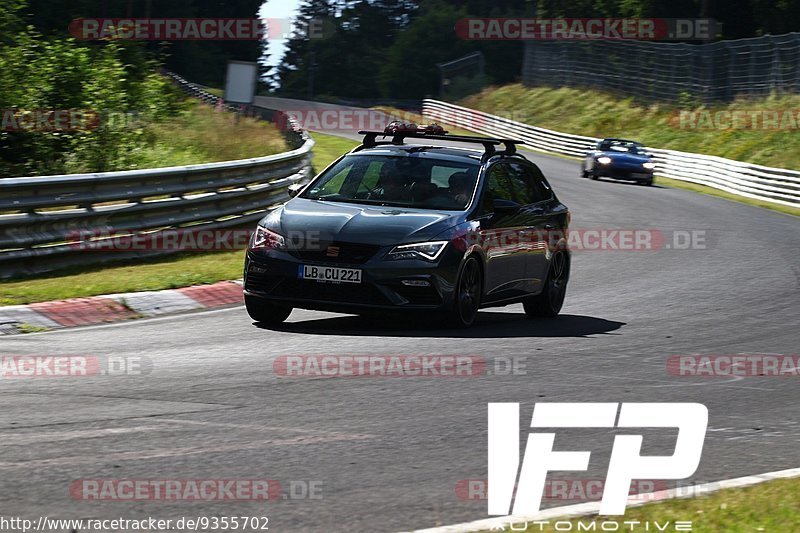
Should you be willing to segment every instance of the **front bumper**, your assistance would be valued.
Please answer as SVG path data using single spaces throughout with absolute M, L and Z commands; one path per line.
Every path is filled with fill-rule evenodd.
M 653 180 L 653 171 L 642 168 L 636 168 L 615 167 L 612 165 L 597 165 L 594 170 L 596 176 L 628 181 L 634 181 L 645 182 Z
M 361 312 L 370 309 L 403 310 L 438 310 L 448 308 L 452 303 L 454 287 L 462 256 L 449 245 L 437 262 L 433 263 L 421 260 L 384 261 L 380 259 L 381 253 L 361 264 L 302 259 L 285 251 L 277 250 L 249 250 L 246 255 L 244 275 L 244 290 L 246 295 L 265 299 L 293 307 L 338 312 Z M 300 279 L 297 274 L 301 265 L 327 266 L 362 269 L 362 283 L 334 283 Z M 425 286 L 411 286 L 402 284 L 404 280 L 424 281 L 429 284 Z

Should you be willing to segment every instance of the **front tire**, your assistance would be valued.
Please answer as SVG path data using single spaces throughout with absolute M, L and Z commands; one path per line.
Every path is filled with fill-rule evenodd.
M 551 259 L 550 267 L 545 285 L 540 294 L 530 297 L 523 302 L 524 310 L 527 316 L 532 318 L 551 317 L 557 316 L 561 310 L 565 298 L 567 285 L 569 280 L 570 264 L 569 258 L 566 253 L 558 252 Z
M 452 308 L 447 319 L 449 325 L 460 328 L 467 327 L 473 324 L 476 318 L 480 304 L 482 292 L 482 278 L 480 265 L 476 257 L 469 257 L 464 263 L 457 279 Z
M 254 321 L 265 324 L 278 324 L 284 322 L 292 312 L 292 308 L 278 305 L 272 303 L 256 297 L 245 295 L 245 303 L 246 309 L 249 315 Z

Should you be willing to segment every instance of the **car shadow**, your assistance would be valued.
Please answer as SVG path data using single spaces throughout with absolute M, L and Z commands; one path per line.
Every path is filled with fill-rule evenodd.
M 352 315 L 283 323 L 276 325 L 253 324 L 260 328 L 274 331 L 321 335 L 398 337 L 461 338 L 575 337 L 585 337 L 601 334 L 610 334 L 627 324 L 590 316 L 576 315 L 561 315 L 556 318 L 542 319 L 528 319 L 524 313 L 495 312 L 480 312 L 476 321 L 471 327 L 463 329 L 443 328 L 430 318 L 392 315 L 380 316 L 360 316 Z
M 612 183 L 620 185 L 634 186 L 639 187 L 653 189 L 666 189 L 666 187 L 659 185 L 655 183 L 647 187 L 645 187 L 633 181 L 617 180 L 612 178 L 600 177 L 595 181 L 601 181 L 607 183 Z

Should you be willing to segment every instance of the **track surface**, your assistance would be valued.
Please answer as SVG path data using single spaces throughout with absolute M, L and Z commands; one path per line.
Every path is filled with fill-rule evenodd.
M 271 531 L 396 531 L 485 518 L 485 502 L 461 501 L 454 492 L 458 480 L 486 478 L 486 402 L 520 402 L 525 422 L 535 401 L 702 402 L 710 409 L 710 424 L 701 466 L 693 479 L 702 482 L 800 466 L 800 389 L 795 378 L 677 378 L 666 373 L 665 360 L 676 353 L 798 353 L 800 219 L 687 191 L 579 179 L 577 162 L 530 154 L 542 168 L 562 200 L 573 210 L 573 228 L 647 228 L 706 231 L 708 249 L 641 252 L 587 252 L 574 254 L 573 274 L 562 316 L 556 320 L 526 321 L 519 305 L 481 312 L 477 326 L 465 331 L 438 330 L 416 322 L 373 321 L 318 312 L 294 311 L 286 325 L 271 330 L 255 327 L 241 307 L 112 325 L 21 336 L 0 340 L 1 355 L 81 354 L 103 356 L 144 356 L 152 360 L 153 372 L 145 376 L 3 380 L 0 419 L 0 514 L 21 516 L 163 518 L 197 515 L 269 515 Z M 463 354 L 527 358 L 527 375 L 440 379 L 425 378 L 296 379 L 276 376 L 271 367 L 275 357 L 288 354 Z M 69 498 L 68 483 L 80 478 L 209 479 L 257 478 L 322 481 L 322 499 L 250 503 L 85 502 Z M 557 448 L 594 451 L 589 472 L 571 477 L 603 478 L 614 431 L 585 429 L 556 440 Z M 675 435 L 646 432 L 644 453 L 671 454 Z

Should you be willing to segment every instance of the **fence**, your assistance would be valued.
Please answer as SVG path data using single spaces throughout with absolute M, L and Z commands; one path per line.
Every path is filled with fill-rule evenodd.
M 661 43 L 621 40 L 563 41 L 528 41 L 525 46 L 522 79 L 527 86 L 588 87 L 611 91 L 644 99 L 677 101 L 682 98 L 698 102 L 729 101 L 738 95 L 763 95 L 775 91 L 800 92 L 800 32 L 783 35 L 734 40 L 698 45 L 682 43 Z
M 51 271 L 74 265 L 84 265 L 134 256 L 163 254 L 169 251 L 121 252 L 86 251 L 86 242 L 75 240 L 78 234 L 103 235 L 107 232 L 156 233 L 177 228 L 188 230 L 217 230 L 252 225 L 274 206 L 287 200 L 287 186 L 306 179 L 311 173 L 311 152 L 314 142 L 307 136 L 300 147 L 287 153 L 245 160 L 178 167 L 92 174 L 0 179 L 0 278 Z M 92 239 L 92 245 L 102 248 L 102 243 Z
M 700 184 L 741 196 L 800 208 L 800 172 L 796 171 L 760 166 L 719 157 L 668 150 L 647 148 L 654 155 L 657 175 L 678 180 Z M 433 120 L 489 135 L 516 138 L 525 141 L 525 145 L 540 151 L 582 158 L 600 139 L 562 133 L 532 126 L 505 118 L 439 101 L 427 99 L 423 103 L 423 115 Z

